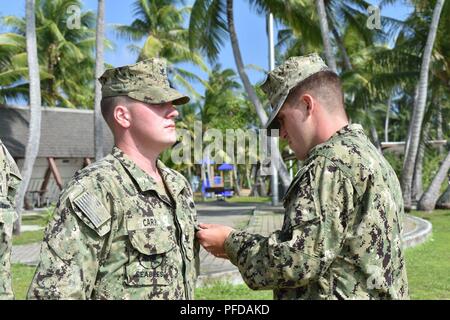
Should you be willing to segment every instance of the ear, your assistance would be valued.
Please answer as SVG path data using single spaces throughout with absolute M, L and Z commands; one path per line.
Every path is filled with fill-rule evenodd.
M 120 127 L 125 128 L 129 128 L 131 124 L 130 120 L 131 116 L 129 111 L 128 108 L 122 105 L 117 105 L 114 109 L 113 116 L 114 120 Z
M 315 111 L 316 105 L 316 101 L 311 95 L 307 94 L 303 94 L 301 98 L 302 102 L 305 106 L 305 111 L 307 116 L 310 116 Z

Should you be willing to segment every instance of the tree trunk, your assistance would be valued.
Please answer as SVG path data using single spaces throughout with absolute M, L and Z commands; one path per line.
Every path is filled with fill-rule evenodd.
M 412 189 L 412 201 L 416 202 L 420 199 L 423 194 L 423 165 L 425 153 L 425 140 L 428 135 L 428 125 L 422 136 L 422 140 L 420 144 L 415 165 L 415 166 Z
M 334 55 L 332 51 L 331 43 L 329 35 L 330 33 L 329 31 L 327 17 L 325 9 L 324 0 L 316 0 L 316 4 L 317 12 L 319 20 L 320 27 L 324 48 L 326 59 L 329 67 L 335 72 L 337 72 L 337 68 L 336 61 Z
M 260 175 L 258 177 L 259 192 L 261 196 L 262 197 L 266 197 L 268 195 L 267 188 L 270 188 L 270 183 L 267 187 L 266 184 L 266 178 Z
M 341 37 L 335 27 L 333 25 L 332 30 L 333 34 L 336 41 L 343 56 L 345 69 L 348 71 L 354 70 L 353 69 L 347 51 Z
M 249 172 L 250 170 L 249 170 L 249 166 L 247 163 L 246 166 L 246 178 L 249 190 L 250 189 L 252 189 L 252 183 L 250 177 L 251 173 Z M 254 165 L 250 165 L 250 168 L 251 169 L 252 169 Z
M 433 16 L 425 48 L 423 55 L 420 76 L 417 99 L 414 103 L 414 110 L 413 114 L 414 118 L 411 119 L 412 127 L 408 150 L 407 154 L 406 154 L 403 168 L 401 181 L 404 203 L 406 209 L 411 208 L 411 194 L 412 180 L 418 149 L 427 96 L 429 70 L 430 66 L 431 56 L 440 16 L 445 0 L 437 0 L 436 5 L 434 9 Z
M 97 24 L 96 29 L 96 53 L 95 76 L 95 90 L 94 113 L 94 137 L 95 159 L 98 160 L 104 157 L 103 150 L 103 120 L 101 112 L 101 100 L 102 96 L 101 89 L 101 85 L 98 79 L 104 72 L 104 4 L 104 0 L 98 0 Z
M 436 105 L 438 109 L 437 112 L 437 140 L 442 140 L 444 139 L 442 127 L 443 126 L 442 111 L 442 107 L 440 103 L 437 103 Z M 440 145 L 439 145 L 438 149 L 440 157 L 441 156 L 443 156 L 444 152 L 444 146 Z
M 449 179 L 449 185 L 446 190 L 439 198 L 436 205 L 436 208 L 441 209 L 450 209 L 450 176 Z
M 241 195 L 241 191 L 240 189 L 238 175 L 237 173 L 238 169 L 236 164 L 234 162 L 233 167 L 234 167 L 232 171 L 233 171 L 234 187 L 236 195 L 239 196 Z
M 254 183 L 251 189 L 249 196 L 257 197 L 259 196 L 258 187 L 258 179 L 260 163 L 258 162 L 257 164 L 253 166 L 252 171 L 253 173 L 254 171 Z
M 430 211 L 434 209 L 440 194 L 440 188 L 447 176 L 450 168 L 450 151 L 441 165 L 437 173 L 433 179 L 427 191 L 423 195 L 420 200 L 418 205 L 418 209 L 421 210 Z
M 227 0 L 227 17 L 228 29 L 230 36 L 231 43 L 234 57 L 237 68 L 239 74 L 243 84 L 246 92 L 250 100 L 254 106 L 259 119 L 264 126 L 267 122 L 268 118 L 266 113 L 261 103 L 258 98 L 254 89 L 250 82 L 245 70 L 234 24 L 233 7 L 233 0 Z M 282 160 L 280 163 L 279 161 L 278 173 L 281 178 L 282 182 L 285 187 L 288 187 L 290 183 L 290 179 L 286 166 Z M 275 150 L 275 159 L 280 160 L 281 156 L 279 150 Z
M 372 125 L 370 129 L 371 135 L 373 142 L 373 143 L 379 152 L 382 153 L 381 145 L 379 139 L 378 134 L 374 125 Z
M 16 207 L 19 217 L 15 224 L 14 233 L 20 235 L 21 223 L 21 215 L 23 208 L 24 201 L 29 182 L 30 182 L 35 161 L 39 151 L 41 124 L 41 103 L 40 80 L 36 35 L 35 18 L 35 0 L 26 0 L 26 41 L 29 78 L 30 83 L 29 86 L 30 111 L 29 132 L 25 155 L 24 164 L 22 170 L 22 175 L 23 179 L 20 185 L 15 201 Z
M 204 164 L 202 162 L 200 169 L 201 167 L 201 182 L 200 189 L 203 191 L 203 184 L 207 183 L 206 182 L 206 176 Z M 206 199 L 205 194 L 207 193 L 205 192 L 202 192 L 202 197 L 204 202 Z
M 384 140 L 385 142 L 389 142 L 389 123 L 390 113 L 392 101 L 392 95 L 389 95 L 389 98 L 387 103 L 387 107 L 385 120 L 384 133 Z

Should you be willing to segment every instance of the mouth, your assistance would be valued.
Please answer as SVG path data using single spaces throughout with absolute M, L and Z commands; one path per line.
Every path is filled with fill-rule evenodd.
M 174 129 L 176 128 L 175 124 L 171 124 L 167 126 L 165 126 L 165 128 L 169 128 Z

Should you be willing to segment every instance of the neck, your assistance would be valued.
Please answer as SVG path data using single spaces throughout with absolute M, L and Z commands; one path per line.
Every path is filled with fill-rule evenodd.
M 115 144 L 120 149 L 140 168 L 159 182 L 161 179 L 157 166 L 157 160 L 160 154 L 161 153 L 151 148 L 143 148 L 138 145 L 132 141 L 128 141 L 125 139 L 116 139 Z
M 318 142 L 315 144 L 319 144 L 324 142 L 328 140 L 338 131 L 344 127 L 349 124 L 347 119 L 344 119 L 340 117 L 334 117 L 336 118 L 331 118 L 327 121 L 322 123 L 328 123 L 328 125 L 326 126 L 319 126 L 319 128 L 323 128 L 321 130 L 317 132 L 316 142 Z

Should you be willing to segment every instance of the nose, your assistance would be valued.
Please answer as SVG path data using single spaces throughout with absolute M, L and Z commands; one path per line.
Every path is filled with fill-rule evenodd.
M 286 140 L 287 138 L 287 132 L 282 124 L 280 126 L 280 138 Z
M 179 113 L 177 109 L 176 109 L 172 103 L 170 103 L 168 107 L 167 118 L 171 119 L 175 118 L 179 116 Z

